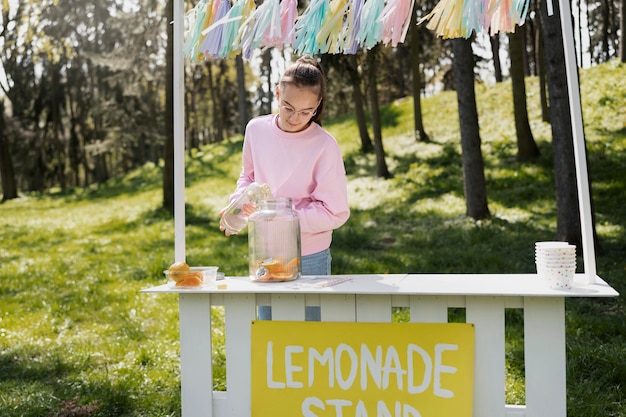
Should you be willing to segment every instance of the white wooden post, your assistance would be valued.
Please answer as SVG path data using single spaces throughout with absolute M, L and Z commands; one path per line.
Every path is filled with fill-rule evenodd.
M 185 261 L 186 257 L 185 225 L 185 134 L 184 115 L 185 111 L 184 102 L 184 59 L 183 55 L 184 35 L 184 0 L 173 0 L 173 10 L 174 21 L 167 24 L 174 24 L 173 55 L 173 81 L 174 143 L 174 211 L 175 233 L 175 258 L 176 262 Z

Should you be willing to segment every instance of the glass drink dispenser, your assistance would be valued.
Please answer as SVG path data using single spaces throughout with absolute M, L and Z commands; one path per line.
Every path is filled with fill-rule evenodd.
M 276 198 L 274 199 L 265 199 L 257 202 L 257 210 L 248 218 L 249 260 L 249 275 L 251 280 L 273 282 L 295 280 L 301 276 L 301 254 L 300 225 L 297 213 L 294 209 L 290 198 Z

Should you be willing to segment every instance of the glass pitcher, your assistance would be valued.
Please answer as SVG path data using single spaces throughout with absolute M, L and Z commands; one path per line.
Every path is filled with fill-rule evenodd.
M 257 210 L 248 218 L 249 262 L 249 275 L 251 280 L 273 282 L 295 280 L 301 276 L 301 254 L 300 225 L 297 213 L 293 208 L 292 200 L 288 198 L 274 198 L 257 201 Z

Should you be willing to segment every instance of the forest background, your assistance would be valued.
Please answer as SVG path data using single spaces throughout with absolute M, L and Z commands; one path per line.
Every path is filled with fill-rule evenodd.
M 4 77 L 0 77 L 0 177 L 2 178 L 3 200 L 15 198 L 19 192 L 43 192 L 57 188 L 90 187 L 152 161 L 165 160 L 164 207 L 173 211 L 172 157 L 172 0 L 19 1 L 3 0 L 0 29 L 0 61 Z M 394 174 L 386 166 L 378 108 L 402 97 L 423 97 L 426 93 L 456 88 L 460 102 L 475 103 L 472 79 L 478 81 L 513 79 L 517 140 L 520 141 L 519 159 L 529 160 L 537 156 L 530 129 L 518 128 L 526 117 L 523 76 L 539 76 L 543 120 L 567 124 L 553 132 L 557 144 L 569 139 L 567 120 L 563 123 L 561 115 L 569 116 L 567 109 L 558 113 L 562 98 L 567 96 L 557 2 L 553 17 L 546 14 L 545 4 L 532 0 L 527 20 L 514 34 L 480 35 L 482 40 L 442 40 L 416 21 L 435 6 L 435 0 L 415 2 L 413 21 L 406 42 L 394 48 L 380 45 L 353 55 L 328 55 L 319 58 L 329 77 L 329 94 L 325 109 L 328 118 L 354 113 L 363 153 L 374 152 L 377 159 L 377 176 L 388 177 Z M 251 116 L 273 112 L 273 92 L 277 74 L 290 58 L 289 49 L 270 48 L 257 55 L 253 62 L 243 61 L 240 55 L 233 59 L 207 59 L 187 64 L 185 78 L 186 147 L 189 151 L 242 133 Z M 578 60 L 591 66 L 617 58 L 626 62 L 623 0 L 582 1 L 573 4 Z M 428 141 L 427 121 L 423 121 L 418 100 L 414 101 L 415 139 Z M 470 132 L 479 142 L 478 120 L 469 120 L 460 133 Z M 481 208 L 467 213 L 476 218 L 489 215 L 485 202 Z M 549 103 L 548 88 L 556 88 Z M 559 233 L 564 238 L 572 237 L 571 233 Z M 187 11 L 196 4 L 186 2 Z
M 2 315 L 0 323 L 2 388 L 0 395 L 2 415 L 72 415 L 66 410 L 102 415 L 173 415 L 178 409 L 175 306 L 169 301 L 139 298 L 138 289 L 159 281 L 171 249 L 171 193 L 166 172 L 171 125 L 168 95 L 168 7 L 155 1 L 74 1 L 2 2 L 1 58 L 4 71 L 0 139 L 0 173 L 2 177 Z M 360 202 L 352 223 L 338 235 L 334 271 L 391 272 L 400 264 L 412 271 L 529 272 L 528 254 L 520 255 L 534 239 L 561 238 L 555 196 L 567 189 L 559 184 L 555 143 L 564 139 L 553 127 L 564 120 L 552 114 L 557 99 L 548 97 L 549 72 L 544 60 L 542 31 L 559 34 L 539 18 L 541 6 L 535 3 L 527 22 L 513 34 L 488 37 L 486 52 L 476 41 L 439 40 L 423 27 L 413 27 L 407 42 L 395 48 L 378 47 L 349 56 L 325 55 L 318 57 L 329 75 L 328 126 L 344 147 L 352 194 Z M 238 273 L 238 260 L 227 253 L 242 253 L 242 240 L 207 240 L 204 212 L 218 209 L 233 182 L 243 126 L 251 116 L 272 111 L 272 85 L 290 51 L 267 50 L 251 64 L 240 59 L 208 60 L 186 65 L 186 146 L 196 180 L 210 177 L 216 194 L 190 209 L 190 262 L 203 262 L 202 246 L 211 243 L 227 273 Z M 623 212 L 613 196 L 623 194 L 623 160 L 617 157 L 624 151 L 624 56 L 623 1 L 576 3 L 578 59 L 606 71 L 584 113 L 595 175 L 594 201 L 601 201 L 597 224 L 601 239 L 599 273 L 619 290 L 624 280 Z M 569 409 L 577 416 L 623 416 L 624 315 L 622 298 L 616 301 L 568 303 Z M 461 174 L 463 131 L 454 101 L 467 94 L 478 107 L 475 120 L 486 167 L 484 211 L 470 212 Z M 520 142 L 515 91 L 521 68 L 525 98 L 535 106 L 524 110 L 532 136 Z M 519 205 L 522 199 L 534 202 L 528 210 L 543 220 L 524 229 L 524 215 L 502 207 Z M 523 401 L 515 374 L 519 352 L 513 349 L 509 359 L 512 366 L 511 401 Z M 121 262 L 144 241 L 145 263 Z M 468 71 L 476 92 L 458 88 L 459 71 Z M 425 14 L 435 4 L 418 3 L 416 16 Z M 564 234 L 577 237 L 576 223 L 566 223 Z M 162 185 L 161 195 L 155 198 L 154 185 Z M 403 205 L 425 203 L 406 212 Z M 496 88 L 485 89 L 492 78 Z

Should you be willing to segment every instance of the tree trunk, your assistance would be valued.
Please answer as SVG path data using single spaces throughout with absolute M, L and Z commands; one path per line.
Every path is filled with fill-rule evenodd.
M 2 201 L 18 198 L 15 177 L 9 142 L 4 115 L 4 101 L 0 100 L 0 177 L 2 188 Z
M 419 32 L 417 24 L 417 4 L 415 2 L 411 20 L 411 25 L 409 29 L 411 42 L 410 46 L 412 73 L 412 93 L 414 101 L 413 110 L 415 130 L 415 137 L 417 141 L 429 142 L 430 138 L 426 132 L 424 127 L 421 106 L 421 86 L 422 82 L 421 71 L 421 64 L 419 46 Z
M 490 42 L 492 55 L 493 59 L 495 79 L 498 84 L 503 80 L 501 63 L 499 54 L 500 42 L 499 38 L 499 34 L 490 36 Z
M 222 104 L 220 100 L 220 88 L 219 81 L 215 81 L 213 75 L 214 67 L 211 61 L 206 61 L 206 65 L 208 74 L 207 76 L 208 86 L 210 94 L 212 106 L 212 113 L 213 137 L 211 142 L 221 142 L 223 139 L 223 121 L 221 115 L 221 110 Z M 218 69 L 218 75 L 216 76 L 216 80 L 219 78 L 219 67 Z
M 529 161 L 535 159 L 540 153 L 535 141 L 529 124 L 526 97 L 525 81 L 523 63 L 523 36 L 520 27 L 516 27 L 516 31 L 509 34 L 509 46 L 511 66 L 510 71 L 512 87 L 515 123 L 518 150 L 517 157 L 517 161 Z
M 550 114 L 547 94 L 546 75 L 543 33 L 541 19 L 536 19 L 535 43 L 536 42 L 535 48 L 536 52 L 537 74 L 539 81 L 539 88 L 541 109 L 542 121 L 550 124 Z
M 546 64 L 546 72 L 550 103 L 555 182 L 557 219 L 557 229 L 555 238 L 581 247 L 582 238 L 577 190 L 573 140 L 564 52 L 558 1 L 553 3 L 554 15 L 549 17 L 544 7 L 540 13 L 542 22 Z
M 528 31 L 528 27 L 532 25 L 530 22 L 517 28 L 520 32 L 522 47 L 522 52 L 523 72 L 525 78 L 534 74 L 531 73 L 531 59 L 534 52 L 534 42 L 532 38 L 532 31 Z
M 261 78 L 261 83 L 266 83 L 265 87 L 261 86 L 260 90 L 261 100 L 260 110 L 262 114 L 270 114 L 272 111 L 272 106 L 274 87 L 271 80 L 271 69 L 272 57 L 271 55 L 272 49 L 268 47 L 262 54 L 262 63 L 260 67 L 261 73 L 260 80 Z
M 379 108 L 377 88 L 377 79 L 376 75 L 377 71 L 377 54 L 379 49 L 379 45 L 377 45 L 367 52 L 367 57 L 369 81 L 370 111 L 372 124 L 372 128 L 374 136 L 374 148 L 376 159 L 376 173 L 377 177 L 387 178 L 391 178 L 391 175 L 386 164 L 384 150 L 382 140 L 382 129 Z
M 238 54 L 236 57 L 235 61 L 237 77 L 238 104 L 239 120 L 239 126 L 240 132 L 243 136 L 246 126 L 248 122 L 247 107 L 246 105 L 248 100 L 246 87 L 245 82 L 245 73 L 242 55 Z
M 598 63 L 608 62 L 611 56 L 610 51 L 610 39 L 612 30 L 611 27 L 611 19 L 610 10 L 611 6 L 609 0 L 600 0 L 601 18 L 601 45 L 602 55 Z
M 373 145 L 368 131 L 365 110 L 366 101 L 361 90 L 361 76 L 359 73 L 356 55 L 351 55 L 346 57 L 348 61 L 347 65 L 344 67 L 352 84 L 352 88 L 354 104 L 354 109 L 361 142 L 361 153 L 366 154 L 373 152 Z
M 167 24 L 166 68 L 165 79 L 165 133 L 166 137 L 164 151 L 163 188 L 163 208 L 173 214 L 174 212 L 174 127 L 173 88 L 174 84 L 173 69 L 173 44 L 174 40 L 173 25 Z M 167 0 L 167 22 L 173 22 L 173 14 L 174 0 Z
M 474 59 L 470 40 L 464 39 L 452 39 L 454 58 L 454 76 L 457 95 L 461 137 L 462 159 L 464 178 L 464 190 L 466 202 L 466 215 L 476 220 L 490 217 L 487 201 L 487 196 L 483 161 L 481 149 L 481 139 L 479 133 L 479 126 L 475 95 L 474 80 Z
M 619 59 L 621 63 L 626 63 L 626 0 L 621 0 L 619 3 L 620 12 L 619 25 L 620 30 L 619 41 Z

